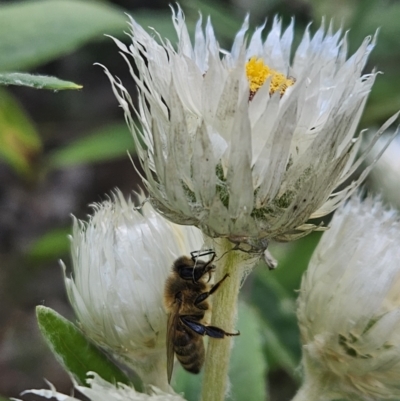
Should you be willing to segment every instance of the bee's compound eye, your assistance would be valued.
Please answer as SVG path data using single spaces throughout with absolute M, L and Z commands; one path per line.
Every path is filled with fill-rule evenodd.
M 179 275 L 182 279 L 187 280 L 192 280 L 193 276 L 193 267 L 181 267 L 179 270 Z

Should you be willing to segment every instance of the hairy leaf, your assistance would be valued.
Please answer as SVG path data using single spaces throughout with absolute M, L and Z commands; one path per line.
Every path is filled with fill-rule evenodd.
M 24 73 L 0 73 L 0 85 L 8 85 L 25 86 L 38 89 L 45 89 L 59 91 L 57 90 L 62 90 L 81 89 L 83 86 L 68 81 L 64 81 L 59 79 L 55 77 L 47 76 L 35 75 Z
M 56 312 L 50 308 L 43 306 L 37 306 L 36 311 L 39 328 L 48 345 L 58 360 L 74 377 L 79 383 L 85 385 L 87 372 L 92 371 L 97 373 L 104 379 L 111 383 L 116 383 L 116 382 L 128 384 L 130 383 L 126 375 L 115 365 L 97 348 L 87 340 L 80 330 L 74 325 Z

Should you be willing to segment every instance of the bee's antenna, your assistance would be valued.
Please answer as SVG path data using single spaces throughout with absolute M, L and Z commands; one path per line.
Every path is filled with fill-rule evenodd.
M 257 254 L 261 253 L 257 250 L 247 250 L 240 247 L 240 244 L 236 243 L 234 247 L 227 251 L 219 257 L 216 261 L 216 262 L 218 261 L 228 253 L 232 251 L 236 251 L 238 250 L 245 253 L 252 254 Z
M 193 285 L 196 282 L 194 274 L 197 262 L 201 251 L 200 250 L 198 251 L 192 251 L 191 254 L 191 258 L 194 263 L 194 265 L 192 271 L 192 279 Z M 197 256 L 193 255 L 197 252 Z
M 213 258 L 214 256 L 215 258 L 215 251 L 211 249 L 207 249 L 203 251 L 201 250 L 199 250 L 190 252 L 191 256 L 193 262 L 196 262 L 195 258 L 196 259 L 197 259 L 203 256 L 208 256 L 206 255 L 214 254 Z M 194 254 L 198 253 L 197 254 L 197 255 Z
M 216 261 L 217 263 L 220 260 L 228 253 L 235 250 L 238 250 L 237 245 L 234 245 L 236 246 L 231 249 L 223 253 Z
M 267 249 L 263 251 L 246 250 L 240 247 L 240 244 L 236 244 L 235 246 L 221 255 L 216 261 L 217 262 L 220 260 L 229 252 L 237 250 L 250 254 L 258 255 L 263 254 L 265 263 L 266 263 L 269 269 L 270 270 L 274 270 L 278 266 L 278 262 Z

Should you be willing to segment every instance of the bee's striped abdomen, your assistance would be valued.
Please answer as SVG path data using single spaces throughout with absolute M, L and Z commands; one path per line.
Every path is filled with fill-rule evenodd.
M 188 329 L 181 323 L 177 327 L 176 335 L 174 341 L 174 350 L 178 360 L 184 368 L 186 370 L 192 373 L 199 373 L 204 363 L 205 355 L 205 351 L 202 337 Z

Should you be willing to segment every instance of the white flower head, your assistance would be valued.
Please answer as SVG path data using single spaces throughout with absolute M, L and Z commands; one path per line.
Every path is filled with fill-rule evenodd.
M 400 209 L 400 137 L 398 134 L 395 139 L 390 144 L 386 151 L 385 151 L 372 170 L 369 177 L 369 181 L 377 192 L 382 192 L 382 196 L 391 204 L 399 209 Z M 367 163 L 372 161 L 377 155 L 377 149 L 371 153 L 367 159 Z M 377 144 L 382 146 L 386 141 L 386 138 L 380 138 Z
M 124 86 L 105 69 L 135 140 L 141 165 L 144 171 L 144 182 L 150 194 L 153 206 L 172 221 L 197 226 L 210 237 L 226 237 L 237 243 L 258 244 L 263 249 L 268 239 L 289 240 L 296 239 L 319 227 L 306 223 L 307 219 L 318 218 L 335 210 L 362 182 L 370 168 L 339 192 L 333 191 L 348 180 L 364 158 L 364 153 L 355 161 L 361 138 L 353 138 L 368 95 L 378 73 L 362 74 L 368 56 L 375 44 L 375 38 L 367 37 L 354 55 L 347 59 L 347 42 L 341 31 L 333 32 L 332 26 L 326 31 L 323 24 L 311 38 L 308 27 L 291 63 L 290 57 L 294 31 L 293 20 L 283 34 L 280 20 L 275 17 L 271 31 L 263 42 L 262 35 L 265 26 L 259 27 L 247 41 L 248 16 L 236 36 L 231 51 L 220 49 L 209 18 L 203 32 L 201 16 L 197 24 L 192 45 L 182 12 L 179 8 L 177 13 L 173 12 L 173 21 L 179 40 L 176 51 L 170 42 L 150 35 L 131 18 L 130 22 L 132 43 L 129 47 L 114 39 L 127 63 L 131 56 L 139 72 L 129 69 L 139 89 L 139 102 L 136 108 Z M 397 115 L 387 122 L 370 142 L 371 146 Z M 139 118 L 140 128 L 134 121 L 131 110 Z
M 121 192 L 116 192 L 114 199 L 95 206 L 95 213 L 87 223 L 74 219 L 72 246 L 73 276 L 65 278 L 68 295 L 81 327 L 87 336 L 94 342 L 136 370 L 145 382 L 155 384 L 162 388 L 161 378 L 154 378 L 152 373 L 161 376 L 160 369 L 166 381 L 166 339 L 167 317 L 163 307 L 163 297 L 165 282 L 174 260 L 180 256 L 202 248 L 203 242 L 202 233 L 195 227 L 174 225 L 156 213 L 150 204 L 146 203 L 139 212 L 131 201 L 125 201 Z
M 74 380 L 75 389 L 85 396 L 91 401 L 101 401 L 105 400 L 110 401 L 185 401 L 182 397 L 176 394 L 173 395 L 162 391 L 154 387 L 152 389 L 152 395 L 137 392 L 134 388 L 121 383 L 114 385 L 109 383 L 93 372 L 89 372 L 87 382 L 90 387 L 82 386 L 78 385 Z M 54 386 L 48 382 L 50 389 L 28 390 L 25 391 L 21 394 L 33 394 L 50 399 L 50 398 L 54 398 L 59 401 L 79 401 L 80 399 L 57 392 Z
M 400 398 L 400 221 L 399 217 L 394 210 L 387 210 L 379 200 L 371 198 L 361 201 L 360 197 L 356 197 L 336 212 L 331 224 L 331 229 L 324 234 L 313 255 L 308 268 L 302 280 L 297 312 L 303 347 L 303 360 L 307 383 L 307 376 L 311 381 L 319 382 L 325 394 L 330 392 L 339 398 L 369 400 L 395 398 Z

